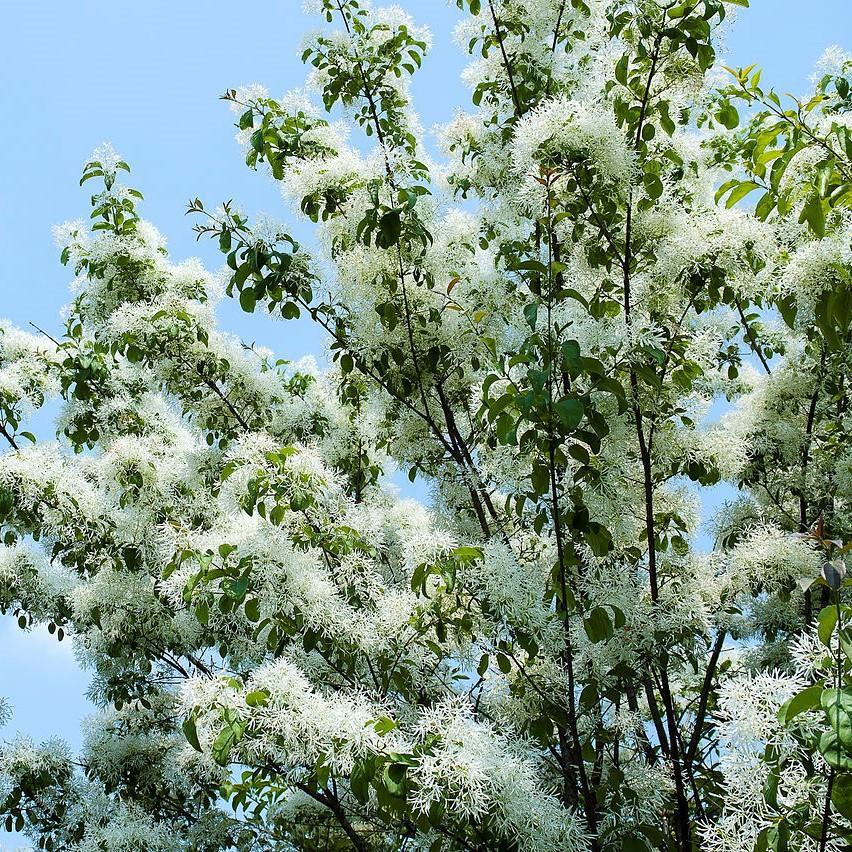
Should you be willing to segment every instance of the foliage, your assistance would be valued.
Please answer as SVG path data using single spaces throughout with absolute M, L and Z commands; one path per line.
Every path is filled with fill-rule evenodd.
M 397 8 L 377 11 L 355 0 L 320 0 L 319 11 L 342 30 L 310 36 L 302 54 L 322 110 L 300 93 L 273 99 L 260 87 L 227 90 L 249 168 L 263 168 L 318 231 L 319 260 L 278 224 L 193 199 L 197 233 L 217 240 L 226 267 L 211 277 L 195 260 L 173 265 L 156 230 L 138 216 L 140 194 L 117 181 L 130 168 L 107 148 L 86 164 L 81 182 L 100 181 L 89 221 L 61 227 L 62 260 L 79 276 L 61 339 L 0 327 L 0 431 L 11 447 L 0 459 L 0 606 L 73 639 L 100 706 L 77 761 L 58 743 L 10 742 L 0 753 L 0 813 L 45 849 L 564 850 L 840 850 L 852 841 L 851 604 L 845 599 L 852 485 L 848 388 L 850 245 L 849 59 L 820 77 L 814 97 L 786 110 L 753 68 L 733 72 L 733 84 L 713 90 L 717 33 L 735 2 L 459 0 L 459 39 L 476 58 L 467 74 L 475 109 L 441 129 L 442 165 L 427 152 L 407 87 L 428 53 L 430 37 Z M 327 332 L 331 368 L 285 363 L 216 329 L 214 305 L 223 291 L 248 311 L 316 322 Z M 714 519 L 715 547 L 709 554 L 697 545 L 702 490 L 724 481 L 741 491 Z M 55 445 L 19 431 L 28 411 L 61 396 Z M 387 480 L 397 468 L 431 487 L 430 508 L 398 496 Z M 705 415 L 719 398 L 732 406 L 715 425 Z M 764 192 L 754 211 L 737 204 L 759 187 Z

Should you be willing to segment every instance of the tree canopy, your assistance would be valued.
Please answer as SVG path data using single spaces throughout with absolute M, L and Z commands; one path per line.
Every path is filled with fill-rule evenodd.
M 221 272 L 170 260 L 162 236 L 140 216 L 142 194 L 126 184 L 130 167 L 108 146 L 87 161 L 80 184 L 93 188 L 90 217 L 57 228 L 62 260 L 77 278 L 61 338 L 0 326 L 0 486 L 0 608 L 72 642 L 90 672 L 99 712 L 86 722 L 83 752 L 20 737 L 0 746 L 0 817 L 46 850 L 431 850 L 564 850 L 568 852 L 844 850 L 852 843 L 852 614 L 845 574 L 852 528 L 852 452 L 848 376 L 852 295 L 852 57 L 829 50 L 805 100 L 779 96 L 754 68 L 719 68 L 715 45 L 737 0 L 458 0 L 473 108 L 440 129 L 441 161 L 429 154 L 407 84 L 427 58 L 431 36 L 397 7 L 382 10 L 354 0 L 317 0 L 327 28 L 305 38 L 309 90 L 275 98 L 259 86 L 226 91 L 249 168 L 265 170 L 298 215 L 317 225 L 315 245 L 304 247 L 281 225 L 197 198 L 188 205 L 200 238 L 215 238 L 224 258 Z M 215 306 L 223 296 L 286 321 L 304 316 L 326 330 L 329 367 L 286 362 L 217 328 Z M 697 546 L 702 494 L 723 481 L 739 491 L 712 519 L 713 550 Z M 29 412 L 58 397 L 57 442 L 38 442 L 24 427 Z M 430 487 L 428 506 L 403 497 L 387 481 L 397 469 Z

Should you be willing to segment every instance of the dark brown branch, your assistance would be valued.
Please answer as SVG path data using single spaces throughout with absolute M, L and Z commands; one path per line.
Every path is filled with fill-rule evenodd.
M 9 432 L 4 424 L 0 424 L 0 433 L 9 443 L 15 450 L 19 450 L 20 448 L 14 438 Z
M 214 380 L 204 376 L 203 372 L 200 367 L 197 367 L 197 371 L 205 385 L 213 391 L 221 400 L 238 423 L 244 430 L 248 430 L 249 426 L 247 422 L 239 412 Z
M 631 366 L 630 377 L 634 420 L 643 475 L 644 507 L 649 581 L 652 603 L 656 606 L 659 601 L 659 585 L 657 573 L 657 561 L 652 454 L 653 430 L 646 436 L 639 390 L 638 375 Z M 677 803 L 676 826 L 678 848 L 683 852 L 690 852 L 692 847 L 689 805 L 686 795 L 675 709 L 668 676 L 668 652 L 662 648 L 658 672 L 658 684 L 665 714 L 665 722 L 668 729 L 668 756 L 672 765 Z M 625 221 L 625 245 L 623 265 L 623 294 L 626 325 L 631 328 L 632 221 L 632 198 L 628 201 Z M 658 32 L 652 48 L 649 69 L 641 101 L 633 148 L 639 149 L 653 82 L 658 65 L 663 35 Z M 650 702 L 653 691 L 646 682 Z M 662 726 L 658 726 L 658 737 L 662 732 Z
M 727 635 L 726 630 L 720 629 L 717 635 L 705 675 L 700 696 L 699 705 L 697 709 L 693 732 L 686 750 L 684 761 L 686 767 L 690 767 L 694 761 L 701 738 L 713 681 L 721 652 Z
M 739 300 L 735 297 L 734 301 L 740 317 L 746 337 L 754 354 L 758 357 L 767 375 L 771 375 L 771 369 L 755 336 L 754 332 L 745 315 Z
M 318 802 L 324 805 L 330 810 L 353 845 L 358 852 L 368 852 L 368 846 L 365 840 L 356 832 L 338 799 L 329 792 L 324 794 L 313 790 L 308 786 L 299 782 L 295 782 L 296 787 Z
M 56 345 L 59 346 L 62 344 L 47 332 L 37 325 L 31 321 L 29 321 L 28 324 L 47 338 Z
M 816 386 L 811 396 L 806 417 L 805 436 L 800 466 L 801 481 L 798 488 L 799 510 L 799 533 L 808 533 L 807 481 L 817 404 L 821 388 L 827 354 L 824 344 L 821 352 L 820 365 Z M 813 619 L 812 605 L 812 595 L 809 588 L 805 593 L 805 620 L 808 625 Z
M 518 118 L 522 116 L 524 111 L 520 100 L 514 78 L 511 62 L 505 48 L 504 39 L 500 23 L 493 5 L 493 0 L 488 0 L 488 4 L 495 30 L 495 35 L 501 54 L 504 66 L 506 70 L 509 83 L 516 116 Z

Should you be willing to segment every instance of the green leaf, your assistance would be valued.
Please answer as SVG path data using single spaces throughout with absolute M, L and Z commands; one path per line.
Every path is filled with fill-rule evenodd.
M 777 300 L 776 304 L 784 321 L 790 328 L 794 327 L 798 309 L 794 294 L 790 294 Z
M 739 123 L 739 115 L 737 109 L 729 102 L 725 102 L 717 113 L 716 118 L 722 125 L 728 129 L 733 129 L 737 127 Z
M 843 774 L 836 777 L 832 788 L 831 801 L 837 811 L 844 817 L 848 819 L 852 819 L 852 775 L 847 775 Z
M 236 580 L 232 581 L 223 581 L 222 586 L 223 590 L 228 597 L 239 602 L 243 601 L 249 586 L 249 576 L 243 576 Z
M 182 725 L 182 729 L 185 736 L 190 745 L 197 751 L 202 751 L 198 738 L 196 725 L 194 719 L 191 717 L 185 720 Z
M 807 688 L 794 696 L 782 705 L 778 712 L 778 718 L 781 723 L 785 725 L 798 715 L 803 712 L 814 709 L 820 706 L 820 701 L 823 689 L 821 685 L 818 684 Z
M 579 425 L 583 418 L 584 412 L 584 407 L 582 403 L 579 399 L 572 397 L 564 397 L 555 403 L 554 407 L 561 423 L 566 430 L 573 430 Z
M 488 654 L 483 654 L 480 659 L 479 663 L 477 667 L 477 673 L 479 677 L 483 677 L 488 669 L 490 658 Z
M 598 522 L 591 522 L 583 533 L 583 538 L 592 550 L 595 555 L 600 557 L 605 556 L 612 550 L 613 543 L 611 534 L 607 528 Z
M 789 848 L 789 844 L 790 830 L 788 824 L 783 820 L 768 829 L 766 837 L 767 843 L 767 849 L 771 849 L 774 852 L 788 852 Z
M 354 764 L 350 776 L 350 788 L 353 794 L 361 803 L 366 803 L 369 798 L 370 782 L 373 776 L 375 768 L 374 760 L 370 759 L 366 761 L 359 761 Z
M 567 340 L 562 345 L 562 351 L 565 369 L 573 376 L 579 375 L 582 371 L 582 360 L 580 346 L 577 340 Z
M 734 187 L 738 185 L 739 181 L 736 179 L 731 179 L 721 184 L 715 194 L 715 202 L 718 203 L 725 194 Z
M 837 613 L 836 609 L 833 605 L 823 608 L 818 615 L 818 636 L 823 645 L 830 648 L 830 640 L 837 622 Z
M 383 716 L 373 722 L 373 728 L 379 735 L 383 736 L 398 727 L 396 723 L 393 719 Z
M 646 173 L 644 176 L 643 181 L 645 189 L 649 197 L 653 200 L 660 198 L 664 189 L 663 183 L 658 175 L 653 173 Z
M 630 836 L 625 838 L 621 841 L 620 850 L 622 852 L 650 852 L 650 848 L 644 839 L 636 836 Z
M 389 763 L 384 766 L 382 777 L 383 785 L 392 796 L 402 797 L 405 795 L 405 778 L 407 770 L 407 766 L 399 763 Z
M 251 707 L 257 707 L 264 706 L 269 702 L 269 697 L 266 692 L 259 690 L 249 692 L 246 696 L 246 704 Z
M 251 598 L 246 602 L 244 607 L 246 616 L 251 622 L 257 622 L 260 618 L 260 601 L 256 598 Z
M 590 640 L 595 643 L 611 638 L 614 632 L 612 623 L 606 610 L 602 607 L 595 607 L 584 621 L 585 630 Z
M 731 208 L 750 193 L 757 189 L 762 189 L 761 185 L 752 181 L 744 181 L 737 184 L 729 196 L 726 202 L 726 208 Z
M 250 313 L 254 312 L 256 305 L 256 295 L 253 288 L 249 287 L 250 288 L 243 289 L 240 293 L 239 301 L 241 306 L 244 311 Z
M 767 191 L 758 201 L 755 207 L 755 214 L 759 220 L 765 220 L 774 208 L 776 201 L 772 192 Z
M 538 260 L 526 260 L 512 264 L 511 269 L 514 271 L 532 271 L 541 274 L 546 274 L 549 268 L 542 262 Z
M 839 632 L 839 639 L 841 648 L 848 661 L 852 662 L 852 637 L 850 637 L 849 632 L 845 629 L 841 629 Z
M 415 569 L 412 575 L 411 582 L 412 591 L 417 592 L 425 589 L 425 583 L 426 579 L 431 573 L 431 567 L 425 564 L 420 564 Z
M 451 554 L 459 563 L 470 563 L 479 560 L 483 558 L 483 552 L 481 548 L 469 546 L 461 546 L 453 550 Z
M 820 738 L 819 745 L 819 750 L 829 765 L 838 770 L 846 772 L 852 771 L 852 756 L 845 750 L 841 741 L 838 735 L 834 730 L 824 732 Z
M 820 749 L 828 761 L 836 768 L 844 768 L 840 765 L 845 761 L 852 761 L 852 690 L 824 689 L 821 696 L 821 704 L 832 730 L 824 734 L 820 742 Z
M 225 721 L 226 725 L 213 742 L 212 749 L 212 755 L 214 759 L 218 764 L 223 766 L 227 764 L 229 759 L 230 753 L 233 747 L 242 737 L 244 730 L 244 723 L 240 721 L 232 711 L 226 709 L 225 714 Z
M 821 238 L 825 236 L 825 219 L 822 200 L 817 194 L 813 194 L 809 199 L 803 208 L 799 218 L 800 223 L 807 222 L 814 234 Z
M 399 210 L 390 210 L 381 217 L 378 222 L 378 231 L 376 235 L 376 245 L 381 248 L 388 248 L 397 243 L 400 237 L 402 224 Z

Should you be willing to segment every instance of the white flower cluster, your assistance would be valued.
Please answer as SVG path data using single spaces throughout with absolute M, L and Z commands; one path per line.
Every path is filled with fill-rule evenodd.
M 14 405 L 22 415 L 44 404 L 46 400 L 58 394 L 59 390 L 58 376 L 55 369 L 56 345 L 44 336 L 37 337 L 18 330 L 6 322 L 0 320 L 0 404 Z
M 512 146 L 512 166 L 523 186 L 522 192 L 539 199 L 537 209 L 541 209 L 542 190 L 538 180 L 543 170 L 552 169 L 569 174 L 574 163 L 580 162 L 588 165 L 599 172 L 604 180 L 621 189 L 626 187 L 631 179 L 633 168 L 630 150 L 609 109 L 602 105 L 585 103 L 558 96 L 538 106 L 517 125 Z
M 18 740 L 0 749 L 0 795 L 37 785 L 38 807 L 27 810 L 27 831 L 71 852 L 313 848 L 314 828 L 328 830 L 325 846 L 362 831 L 376 847 L 457 845 L 533 852 L 636 846 L 642 831 L 676 834 L 675 806 L 691 821 L 706 795 L 722 815 L 700 831 L 707 852 L 741 852 L 787 808 L 818 808 L 826 786 L 797 739 L 778 721 L 778 706 L 808 683 L 827 680 L 826 652 L 807 625 L 823 557 L 799 530 L 827 528 L 838 541 L 852 535 L 852 461 L 844 350 L 817 352 L 819 299 L 848 284 L 852 255 L 846 213 L 833 213 L 826 239 L 807 238 L 799 194 L 817 162 L 807 149 L 787 166 L 793 211 L 761 221 L 749 211 L 719 209 L 714 196 L 736 147 L 722 129 L 708 138 L 682 128 L 714 103 L 701 67 L 708 16 L 661 0 L 494 0 L 470 15 L 456 35 L 477 58 L 465 73 L 478 108 L 440 129 L 447 166 L 431 163 L 408 94 L 420 47 L 390 61 L 406 36 L 431 41 L 402 8 L 326 1 L 311 8 L 345 20 L 344 32 L 311 36 L 312 84 L 336 107 L 332 122 L 299 90 L 273 101 L 261 86 L 243 87 L 233 98 L 249 152 L 260 114 L 282 151 L 270 170 L 303 215 L 317 222 L 323 282 L 310 256 L 294 247 L 287 279 L 244 277 L 243 255 L 214 277 L 196 260 L 172 262 L 162 236 L 145 220 L 60 225 L 56 236 L 78 278 L 62 344 L 0 324 L 0 424 L 12 450 L 0 456 L 0 608 L 68 630 L 102 711 L 87 722 L 80 773 L 63 747 Z M 245 305 L 277 311 L 290 284 L 311 286 L 309 314 L 331 333 L 335 367 L 287 363 L 218 329 L 216 301 L 236 287 Z M 227 206 L 214 213 L 254 255 L 289 249 L 285 227 L 266 215 L 243 231 L 243 216 Z M 713 552 L 699 550 L 700 488 L 720 474 L 744 493 L 717 517 Z M 18 447 L 18 420 L 53 395 L 64 397 L 57 442 Z M 114 180 L 125 165 L 110 147 L 93 154 L 106 185 L 93 204 L 128 210 L 136 195 Z M 386 479 L 397 471 L 427 483 L 433 506 L 401 497 Z M 778 806 L 767 801 L 768 744 L 790 759 L 778 776 Z M 693 764 L 675 760 L 672 737 L 688 740 L 697 727 Z M 705 422 L 723 395 L 737 406 L 709 428 Z M 850 58 L 834 49 L 821 62 L 821 71 L 847 67 Z M 377 143 L 368 151 L 349 132 L 365 123 Z M 783 299 L 785 327 L 765 315 Z M 645 29 L 662 26 L 651 59 Z M 686 47 L 672 35 L 683 24 L 691 35 Z
M 385 739 L 377 733 L 372 722 L 383 715 L 380 709 L 363 695 L 324 695 L 315 689 L 296 666 L 283 658 L 255 669 L 243 693 L 227 683 L 195 678 L 185 683 L 182 695 L 186 710 L 196 714 L 199 737 L 206 742 L 214 740 L 220 726 L 219 715 L 226 708 L 238 713 L 248 726 L 248 733 L 238 747 L 246 760 L 271 763 L 287 770 L 312 765 L 321 757 L 335 773 L 349 774 L 356 758 L 403 745 L 395 736 Z M 249 708 L 244 695 L 261 691 L 267 698 L 257 707 Z
M 801 244 L 791 255 L 779 283 L 782 293 L 794 295 L 803 323 L 813 322 L 814 304 L 819 296 L 839 281 L 842 285 L 845 280 L 843 271 L 852 268 L 852 240 L 847 229 L 841 229 L 820 240 L 809 240 Z
M 542 647 L 556 650 L 561 644 L 561 631 L 549 608 L 543 602 L 548 570 L 546 566 L 536 562 L 520 564 L 508 547 L 501 542 L 493 541 L 485 548 L 483 561 L 473 563 L 468 581 L 472 589 L 481 594 L 503 619 L 533 636 Z
M 723 683 L 719 697 L 721 722 L 719 729 L 720 766 L 725 779 L 727 792 L 721 819 L 704 826 L 701 837 L 711 852 L 734 852 L 754 846 L 761 831 L 775 823 L 778 817 L 805 803 L 818 808 L 825 798 L 825 780 L 818 776 L 807 777 L 800 763 L 794 760 L 779 761 L 780 774 L 777 780 L 776 807 L 770 805 L 765 792 L 771 768 L 761 758 L 768 743 L 784 754 L 792 756 L 797 750 L 797 742 L 780 724 L 777 713 L 782 704 L 806 686 L 807 682 L 797 677 L 773 672 L 734 675 Z M 817 840 L 805 838 L 799 848 L 813 852 L 818 848 Z M 839 848 L 836 844 L 826 848 Z
M 60 564 L 49 561 L 43 552 L 34 549 L 27 544 L 19 543 L 12 546 L 0 546 L 0 605 L 6 610 L 18 606 L 37 620 L 49 618 L 60 609 L 60 601 L 68 598 L 72 593 L 77 581 L 76 577 Z
M 561 807 L 555 798 L 540 787 L 538 767 L 532 757 L 489 726 L 474 719 L 467 704 L 462 699 L 452 699 L 438 704 L 422 716 L 419 724 L 420 736 L 437 736 L 438 742 L 411 772 L 417 788 L 412 804 L 418 810 L 425 813 L 433 803 L 441 801 L 451 805 L 458 815 L 475 819 L 490 814 L 502 836 L 511 838 L 523 852 L 552 849 L 581 850 L 588 848 L 582 827 L 575 815 Z
M 842 73 L 847 70 L 852 60 L 852 54 L 837 45 L 831 45 L 825 49 L 816 62 L 814 66 L 814 74 L 811 82 L 817 83 L 824 74 L 837 75 Z
M 728 593 L 734 595 L 743 592 L 755 593 L 761 590 L 776 592 L 789 587 L 802 578 L 816 579 L 819 575 L 821 562 L 819 553 L 798 535 L 788 533 L 771 524 L 757 524 L 747 534 L 725 557 L 724 585 Z

